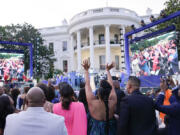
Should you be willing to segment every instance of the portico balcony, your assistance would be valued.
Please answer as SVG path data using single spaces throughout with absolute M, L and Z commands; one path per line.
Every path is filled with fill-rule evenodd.
M 122 39 L 120 40 L 111 39 L 110 42 L 110 46 L 113 47 L 120 47 L 122 44 Z M 94 40 L 94 48 L 99 47 L 105 47 L 106 45 L 105 44 L 105 40 L 101 40 L 100 42 L 100 40 L 96 40 L 95 42 Z M 84 49 L 89 49 L 90 48 L 90 44 L 87 42 L 81 42 L 81 47 L 82 51 Z M 77 45 L 75 45 L 74 48 L 75 52 L 77 49 Z

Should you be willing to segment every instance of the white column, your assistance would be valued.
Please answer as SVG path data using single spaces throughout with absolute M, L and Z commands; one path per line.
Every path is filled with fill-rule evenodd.
M 76 70 L 80 71 L 81 69 L 81 35 L 80 31 L 77 31 L 77 59 L 78 69 Z
M 110 43 L 110 29 L 109 31 L 110 26 L 109 25 L 105 25 L 105 37 L 106 51 L 106 63 L 109 63 L 110 65 L 111 61 L 111 56 Z
M 94 72 L 94 46 L 93 41 L 94 43 L 94 39 L 93 35 L 94 37 L 93 32 L 93 27 L 91 27 L 89 28 L 89 32 L 90 46 L 90 58 L 91 68 Z
M 74 38 L 72 34 L 70 37 L 70 46 L 71 60 L 71 71 L 72 71 L 76 70 L 74 68 Z

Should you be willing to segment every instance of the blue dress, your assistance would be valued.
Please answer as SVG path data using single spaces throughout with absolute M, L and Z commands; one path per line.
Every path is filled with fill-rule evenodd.
M 106 121 L 102 121 L 96 120 L 89 115 L 88 116 L 88 135 L 106 135 L 105 133 Z M 116 121 L 113 117 L 113 119 L 109 120 L 109 134 L 107 135 L 116 135 Z

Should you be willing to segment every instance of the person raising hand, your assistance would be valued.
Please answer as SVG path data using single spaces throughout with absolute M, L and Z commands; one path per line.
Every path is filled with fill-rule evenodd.
M 106 68 L 107 76 L 108 80 L 103 80 L 100 82 L 100 86 L 97 91 L 97 98 L 93 93 L 90 84 L 89 73 L 88 71 L 90 67 L 90 62 L 89 64 L 88 60 L 84 60 L 82 65 L 85 71 L 85 86 L 86 96 L 88 104 L 89 113 L 90 113 L 89 117 L 88 134 L 89 135 L 97 134 L 100 135 L 115 135 L 116 133 L 116 121 L 113 116 L 114 116 L 117 101 L 117 97 L 114 88 L 112 78 L 110 72 L 111 69 L 114 68 L 114 63 L 108 64 L 107 63 Z

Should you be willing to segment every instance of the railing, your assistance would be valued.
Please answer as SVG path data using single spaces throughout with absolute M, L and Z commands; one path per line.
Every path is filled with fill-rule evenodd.
M 127 15 L 131 17 L 138 17 L 138 15 L 133 11 L 128 9 L 120 8 L 113 8 L 108 7 L 104 8 L 99 8 L 85 11 L 78 14 L 73 17 L 70 21 L 72 23 L 75 21 L 79 20 L 81 17 L 95 16 L 101 14 L 99 13 L 110 14 L 117 14 L 121 15 L 120 14 L 125 16 Z
M 81 47 L 84 46 L 82 47 L 89 46 L 89 42 L 81 42 Z
M 122 44 L 122 40 L 124 39 L 116 40 L 118 39 L 111 39 L 110 42 L 110 44 Z
M 105 44 L 105 40 L 96 40 L 95 42 L 94 40 L 94 45 L 101 45 Z
M 111 39 L 110 41 L 110 45 L 118 45 L 116 44 L 120 45 L 118 44 L 122 45 L 121 41 L 122 43 L 122 39 L 120 40 Z M 99 45 L 97 46 L 105 45 L 105 40 L 98 40 L 94 41 L 94 46 L 96 46 Z M 90 46 L 89 42 L 81 42 L 81 48 L 88 47 Z M 77 44 L 75 47 L 74 45 L 74 50 L 78 49 L 77 48 Z M 124 45 L 123 44 L 123 46 L 124 46 Z

